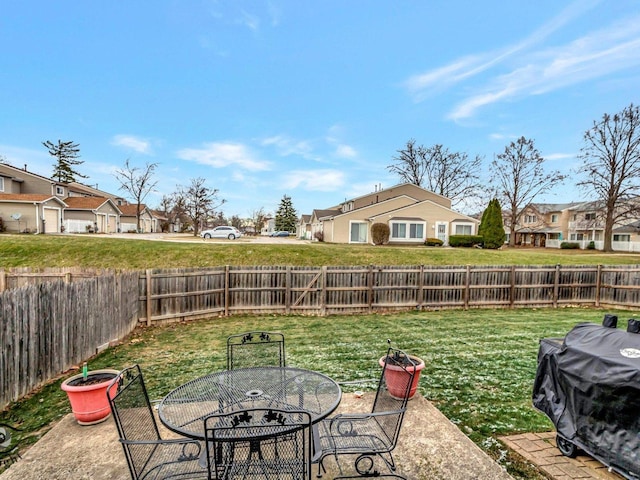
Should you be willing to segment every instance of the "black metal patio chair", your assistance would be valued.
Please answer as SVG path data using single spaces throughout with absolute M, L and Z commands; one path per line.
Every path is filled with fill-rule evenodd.
M 107 389 L 107 395 L 131 475 L 133 480 L 185 479 L 207 478 L 206 470 L 198 462 L 203 448 L 200 442 L 184 438 L 176 439 L 162 439 L 147 392 L 140 367 L 135 365 L 125 369 L 112 381 Z
M 227 369 L 230 370 L 234 369 L 261 366 L 274 366 L 285 367 L 285 349 L 284 334 L 272 332 L 253 331 L 234 335 L 227 337 Z
M 307 411 L 291 411 L 263 408 L 255 408 L 224 414 L 213 414 L 204 419 L 208 473 L 210 480 L 217 479 L 233 480 L 238 479 L 309 480 L 311 476 L 312 437 L 311 416 Z
M 319 454 L 318 478 L 326 471 L 323 462 L 327 456 L 334 456 L 342 474 L 340 457 L 355 457 L 354 464 L 357 477 L 368 477 L 375 476 L 405 478 L 395 473 L 396 467 L 392 454 L 397 444 L 403 421 L 414 375 L 415 364 L 411 358 L 401 350 L 389 347 L 371 411 L 363 414 L 351 413 L 339 414 L 324 420 L 318 424 L 315 434 L 319 442 L 316 449 Z M 387 474 L 382 474 L 376 466 L 376 459 L 381 459 L 389 470 Z M 389 367 L 393 365 L 393 373 Z

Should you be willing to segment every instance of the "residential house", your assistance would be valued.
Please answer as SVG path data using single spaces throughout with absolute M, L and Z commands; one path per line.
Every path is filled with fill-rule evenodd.
M 64 211 L 64 221 L 65 231 L 71 233 L 114 233 L 118 231 L 118 226 L 120 222 L 121 212 L 118 207 L 112 199 L 103 197 L 94 197 L 68 197 L 65 199 L 66 207 Z
M 637 220 L 626 225 L 618 227 L 613 230 L 612 248 L 616 251 L 640 252 L 640 220 Z
M 473 235 L 477 233 L 478 220 L 451 210 L 451 200 L 412 184 L 406 183 L 385 189 L 376 187 L 375 192 L 352 199 L 332 208 L 321 210 L 314 210 L 310 217 L 308 224 L 300 224 L 299 229 L 306 229 L 309 224 L 312 238 L 322 238 L 325 242 L 342 243 L 371 243 L 371 226 L 375 223 L 383 223 L 388 225 L 390 229 L 389 243 L 403 244 L 422 243 L 428 238 L 440 238 L 446 245 L 450 235 L 459 234 Z
M 543 247 L 559 248 L 561 242 L 569 239 L 569 222 L 571 215 L 571 209 L 580 205 L 580 203 L 568 203 L 554 204 L 532 203 L 523 209 L 518 219 L 518 223 L 516 227 L 516 245 Z
M 0 216 L 4 228 L 10 232 L 49 233 L 56 233 L 61 231 L 62 221 L 63 216 L 62 212 L 65 207 L 64 199 L 68 192 L 66 185 L 27 171 L 25 166 L 23 170 L 5 163 L 0 163 Z
M 300 216 L 296 230 L 296 236 L 301 239 L 308 240 L 312 240 L 311 216 L 312 215 L 304 214 Z
M 119 206 L 120 211 L 122 212 L 120 220 L 120 231 L 124 233 L 131 232 L 137 232 L 137 204 L 127 204 Z M 148 233 L 160 231 L 159 219 L 153 215 L 152 211 L 145 205 L 142 204 L 140 206 L 140 229 L 139 233 Z
M 562 204 L 550 204 L 532 203 L 524 209 L 519 217 L 516 229 L 516 244 L 521 245 L 542 247 L 559 248 L 563 241 L 574 242 L 579 244 L 581 248 L 587 248 L 592 241 L 595 249 L 602 249 L 604 241 L 604 209 L 602 202 L 596 201 L 578 202 Z M 614 225 L 612 243 L 612 249 L 622 251 L 640 251 L 640 220 L 631 219 L 626 222 Z
M 66 206 L 64 201 L 55 196 L 31 193 L 24 194 L 0 193 L 0 217 L 4 229 L 9 232 L 18 233 L 59 233 L 61 230 L 63 211 Z

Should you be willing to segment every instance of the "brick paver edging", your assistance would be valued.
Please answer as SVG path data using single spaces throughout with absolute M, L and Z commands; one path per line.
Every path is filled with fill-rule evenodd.
M 621 476 L 608 470 L 603 464 L 581 452 L 575 459 L 563 456 L 556 446 L 555 439 L 555 432 L 544 432 L 542 433 L 529 433 L 500 437 L 501 441 L 510 448 L 535 465 L 542 471 L 555 480 L 624 480 Z

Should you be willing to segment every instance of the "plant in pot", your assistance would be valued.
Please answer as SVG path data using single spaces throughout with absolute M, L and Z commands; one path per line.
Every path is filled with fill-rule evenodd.
M 419 357 L 395 350 L 392 354 L 388 354 L 380 358 L 379 362 L 380 366 L 384 368 L 386 362 L 385 377 L 386 384 L 390 395 L 395 398 L 403 398 L 406 391 L 405 371 L 413 371 L 414 375 L 409 390 L 409 394 L 408 398 L 411 399 L 416 393 L 421 370 L 425 367 L 425 362 Z
M 110 415 L 111 411 L 107 396 L 107 388 L 111 381 L 118 375 L 119 371 L 115 370 L 107 369 L 88 371 L 86 361 L 82 372 L 67 379 L 60 386 L 67 394 L 72 410 L 77 421 L 81 425 L 92 425 L 103 421 Z

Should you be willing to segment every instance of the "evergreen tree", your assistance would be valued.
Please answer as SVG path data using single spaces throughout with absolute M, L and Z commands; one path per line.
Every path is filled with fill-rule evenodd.
M 87 178 L 87 176 L 81 174 L 74 169 L 75 165 L 80 165 L 85 162 L 79 160 L 79 144 L 75 144 L 71 141 L 63 142 L 59 139 L 57 145 L 50 141 L 41 142 L 48 150 L 49 154 L 57 159 L 57 162 L 54 166 L 54 171 L 52 178 L 59 182 L 70 183 L 75 181 L 76 177 L 83 178 Z
M 292 203 L 291 197 L 284 195 L 276 212 L 275 219 L 275 228 L 279 231 L 287 231 L 291 233 L 295 232 L 298 219 L 296 211 Z
M 499 200 L 495 198 L 490 201 L 487 207 L 483 213 L 481 223 L 479 227 L 479 233 L 483 238 L 484 248 L 493 249 L 498 249 L 504 244 L 506 237 L 503 224 L 502 212 Z

